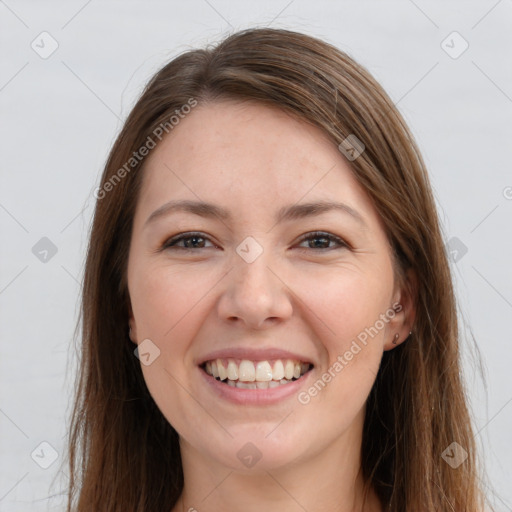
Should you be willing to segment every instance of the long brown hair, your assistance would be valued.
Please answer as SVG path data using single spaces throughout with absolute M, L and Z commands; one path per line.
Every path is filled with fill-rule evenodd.
M 416 317 L 411 337 L 392 351 L 386 351 L 367 402 L 361 457 L 366 492 L 373 487 L 386 510 L 397 512 L 424 510 L 482 512 L 485 498 L 480 481 L 479 464 L 461 369 L 457 312 L 449 265 L 426 168 L 415 142 L 397 108 L 368 71 L 343 52 L 328 43 L 300 33 L 282 29 L 254 28 L 231 34 L 214 47 L 184 52 L 164 66 L 149 82 L 128 117 L 110 152 L 101 180 L 87 253 L 81 305 L 82 335 L 77 385 L 69 439 L 69 481 L 68 512 L 136 512 L 171 510 L 182 492 L 183 480 L 178 434 L 162 415 L 148 392 L 128 334 L 130 303 L 127 287 L 127 261 L 134 213 L 142 177 L 144 160 L 130 160 L 164 125 L 166 135 L 174 128 L 169 119 L 194 101 L 201 105 L 219 99 L 251 100 L 278 107 L 321 129 L 338 145 L 353 134 L 366 145 L 362 154 L 349 162 L 356 178 L 369 195 L 383 220 L 399 272 L 415 297 Z M 456 468 L 444 460 L 445 449 L 468 455 Z M 405 278 L 408 268 L 417 276 L 416 288 Z

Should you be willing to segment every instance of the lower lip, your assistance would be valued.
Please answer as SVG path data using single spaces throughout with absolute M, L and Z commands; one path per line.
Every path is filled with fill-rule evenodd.
M 309 379 L 313 369 L 310 370 L 300 378 L 287 384 L 284 384 L 277 387 L 264 389 L 247 389 L 232 387 L 222 382 L 217 380 L 212 376 L 206 373 L 202 368 L 198 367 L 203 378 L 216 394 L 223 398 L 237 404 L 248 405 L 266 405 L 276 403 L 286 399 L 293 395 L 297 395 L 299 391 Z

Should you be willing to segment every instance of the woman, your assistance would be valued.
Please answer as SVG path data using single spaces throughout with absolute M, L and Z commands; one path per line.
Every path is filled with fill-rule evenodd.
M 472 428 L 460 372 L 456 308 L 449 267 L 428 176 L 417 146 L 393 103 L 367 71 L 339 50 L 315 38 L 287 30 L 251 29 L 233 34 L 213 48 L 186 52 L 170 62 L 152 78 L 128 118 L 110 153 L 98 190 L 83 287 L 83 349 L 70 441 L 70 491 L 68 511 L 215 511 L 220 510 L 397 511 L 483 511 L 484 501 Z

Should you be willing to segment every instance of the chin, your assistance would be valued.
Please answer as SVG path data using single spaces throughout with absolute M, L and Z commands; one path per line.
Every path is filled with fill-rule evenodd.
M 228 428 L 233 438 L 225 439 L 225 445 L 218 444 L 214 447 L 210 447 L 210 452 L 215 459 L 232 470 L 240 473 L 255 474 L 259 472 L 271 471 L 286 467 L 294 462 L 306 453 L 298 452 L 297 448 L 305 445 L 299 439 L 304 439 L 306 435 L 294 435 L 277 422 L 265 424 L 265 428 L 261 425 L 248 427 Z M 277 433 L 281 427 L 282 431 Z

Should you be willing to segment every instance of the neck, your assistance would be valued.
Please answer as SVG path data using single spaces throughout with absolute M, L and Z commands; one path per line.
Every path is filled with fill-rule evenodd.
M 262 510 L 270 512 L 296 512 L 304 509 L 310 512 L 382 512 L 382 507 L 375 493 L 371 489 L 363 509 L 363 482 L 360 470 L 360 456 L 363 415 L 360 422 L 355 421 L 351 428 L 338 438 L 335 443 L 325 446 L 323 450 L 313 456 L 283 467 L 275 468 L 267 468 L 249 473 L 241 473 L 217 463 L 213 459 L 205 457 L 182 439 L 180 443 L 184 474 L 184 491 L 172 512 L 205 512 L 230 511 L 258 512 Z

